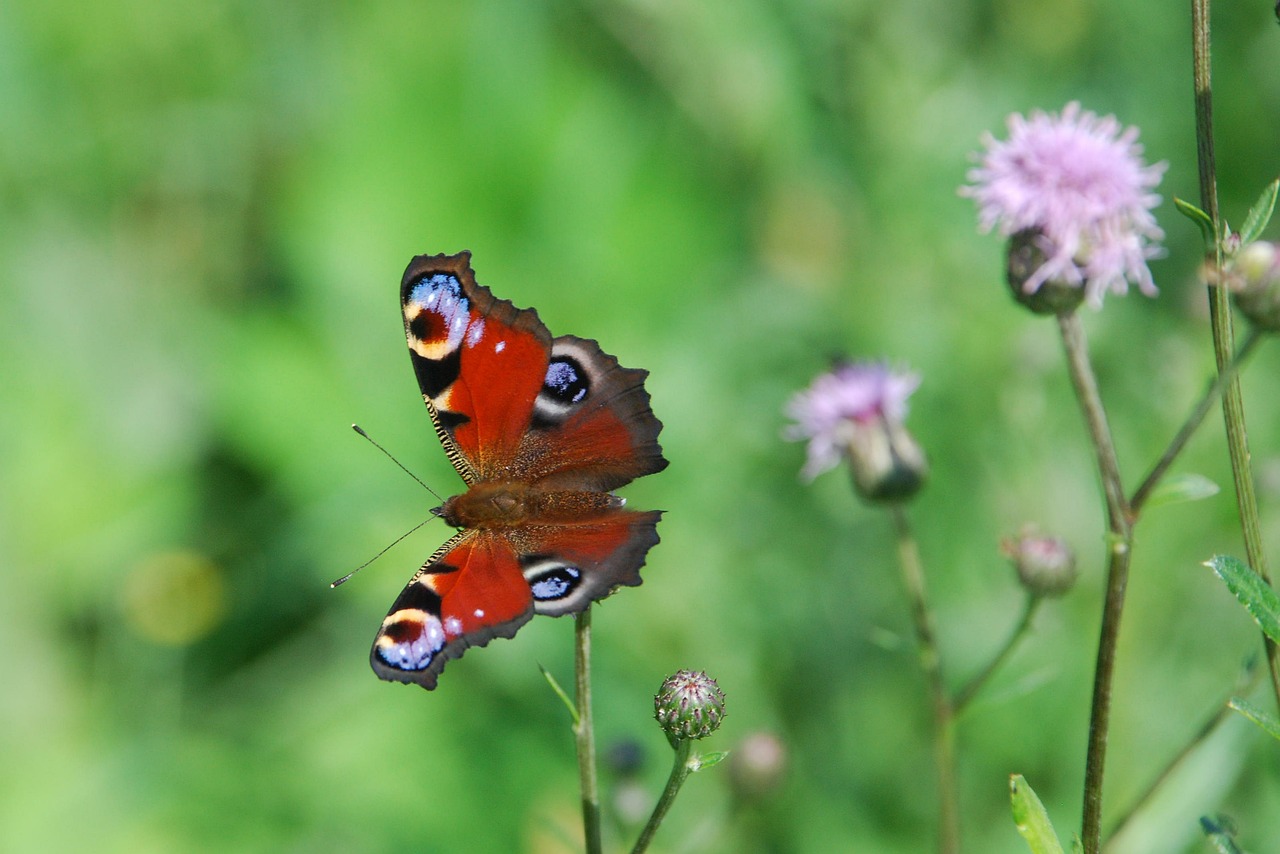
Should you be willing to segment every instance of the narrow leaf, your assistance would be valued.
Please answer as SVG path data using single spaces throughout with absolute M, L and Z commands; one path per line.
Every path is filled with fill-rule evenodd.
M 1202 475 L 1189 473 L 1169 477 L 1160 482 L 1151 493 L 1146 505 L 1149 508 L 1157 506 L 1201 500 L 1217 494 L 1220 490 L 1219 484 Z
M 1206 212 L 1193 204 L 1177 197 L 1173 198 L 1176 209 L 1198 225 L 1202 233 L 1203 239 L 1208 247 L 1213 247 L 1216 241 L 1216 231 L 1213 222 Z
M 538 667 L 552 689 L 559 697 L 569 711 L 574 728 L 579 725 L 579 716 L 576 706 L 572 700 L 559 684 L 553 675 L 543 666 L 539 663 Z
M 1246 245 L 1256 240 L 1261 234 L 1267 225 L 1273 213 L 1280 187 L 1280 180 L 1276 180 L 1267 186 L 1253 207 L 1249 211 L 1240 233 L 1241 245 Z
M 1228 555 L 1218 555 L 1206 563 L 1227 585 L 1231 591 L 1254 617 L 1264 632 L 1274 641 L 1280 644 L 1280 596 L 1255 572 L 1242 561 Z
M 1032 854 L 1064 854 L 1064 851 L 1053 829 L 1042 803 L 1022 775 L 1016 774 L 1010 776 L 1011 811 L 1018 831 L 1027 842 Z
M 1219 854 L 1244 854 L 1234 840 L 1235 830 L 1230 821 L 1225 816 L 1203 816 L 1200 820 L 1201 827 L 1207 839 Z
M 1280 719 L 1273 716 L 1239 698 L 1232 698 L 1228 705 L 1256 724 L 1273 737 L 1280 741 Z
M 691 772 L 696 772 L 713 766 L 720 763 L 729 755 L 729 751 L 723 751 L 697 755 L 691 759 L 689 764 Z

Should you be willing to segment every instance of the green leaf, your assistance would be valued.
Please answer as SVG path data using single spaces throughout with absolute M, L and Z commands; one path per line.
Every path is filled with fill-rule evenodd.
M 569 696 L 561 687 L 558 682 L 550 672 L 543 666 L 539 662 L 538 666 L 544 677 L 554 692 L 558 695 L 569 711 L 574 728 L 578 726 L 580 720 L 576 706 Z
M 1240 237 L 1242 246 L 1255 241 L 1266 227 L 1272 215 L 1277 199 L 1277 195 L 1280 191 L 1280 180 L 1276 180 L 1267 186 L 1253 207 L 1249 211 L 1244 224 L 1241 229 Z
M 1187 201 L 1174 197 L 1173 201 L 1177 210 L 1189 218 L 1199 226 L 1204 240 L 1208 247 L 1213 247 L 1216 242 L 1216 231 L 1213 222 L 1206 212 Z
M 1203 832 L 1210 843 L 1219 854 L 1244 854 L 1234 840 L 1235 830 L 1228 818 L 1219 815 L 1214 817 L 1202 816 L 1200 821 Z
M 720 763 L 730 754 L 727 751 L 695 755 L 690 761 L 689 765 L 691 772 L 696 772 L 713 766 Z
M 1239 698 L 1232 698 L 1228 705 L 1259 726 L 1273 737 L 1280 741 L 1280 718 L 1277 718 Z
M 1242 561 L 1228 555 L 1218 555 L 1206 563 L 1223 581 L 1256 620 L 1264 632 L 1274 641 L 1280 644 L 1280 596 L 1261 577 Z
M 1019 832 L 1027 842 L 1033 854 L 1064 854 L 1064 851 L 1053 829 L 1043 805 L 1023 776 L 1018 773 L 1010 777 L 1011 812 Z
M 1164 505 L 1201 500 L 1217 494 L 1220 490 L 1219 484 L 1202 475 L 1189 473 L 1169 477 L 1160 482 L 1152 492 L 1146 504 L 1148 508 Z

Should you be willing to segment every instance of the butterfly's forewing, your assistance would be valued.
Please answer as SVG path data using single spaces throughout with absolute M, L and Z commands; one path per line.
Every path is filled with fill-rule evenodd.
M 518 310 L 509 301 L 496 299 L 487 288 L 477 284 L 469 264 L 470 252 L 457 255 L 417 256 L 409 265 L 402 279 L 401 296 L 407 338 L 415 373 L 437 430 L 456 467 L 468 483 L 499 473 L 515 456 L 529 424 L 534 403 L 546 375 L 552 338 L 533 310 Z

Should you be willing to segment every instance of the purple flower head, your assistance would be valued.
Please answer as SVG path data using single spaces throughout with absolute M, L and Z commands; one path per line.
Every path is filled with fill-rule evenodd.
M 1145 165 L 1136 127 L 1123 129 L 1113 115 L 1101 118 L 1072 101 L 1056 116 L 1033 110 L 1029 119 L 1015 113 L 1008 118 L 1009 140 L 1001 141 L 985 133 L 978 167 L 968 171 L 969 185 L 960 188 L 961 194 L 976 200 L 982 232 L 997 228 L 1006 238 L 1029 228 L 1038 231 L 1046 260 L 1023 286 L 1031 294 L 1048 280 L 1084 288 L 1088 301 L 1097 308 L 1108 291 L 1123 295 L 1130 281 L 1149 297 L 1157 292 L 1146 261 L 1164 253 L 1157 244 L 1164 236 L 1150 211 L 1161 199 L 1152 191 L 1159 183 L 1168 164 Z
M 787 428 L 786 437 L 795 440 L 808 440 L 807 461 L 801 475 L 810 480 L 838 463 L 849 445 L 851 434 L 859 427 L 878 421 L 900 424 L 907 414 L 907 400 L 921 382 L 919 376 L 912 373 L 896 373 L 883 363 L 838 362 L 831 370 L 817 377 L 807 390 L 794 395 L 785 412 L 797 422 Z

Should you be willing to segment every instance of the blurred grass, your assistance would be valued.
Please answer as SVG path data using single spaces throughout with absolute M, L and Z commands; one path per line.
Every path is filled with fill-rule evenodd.
M 692 781 L 658 843 L 714 851 L 922 851 L 931 838 L 930 766 L 927 714 L 884 518 L 856 503 L 838 474 L 800 485 L 801 448 L 780 442 L 782 404 L 837 352 L 885 357 L 923 372 L 910 421 L 933 459 L 933 482 L 914 507 L 951 678 L 961 682 L 1002 639 L 1020 604 L 995 542 L 1030 519 L 1074 541 L 1085 563 L 1081 588 L 1037 617 L 1037 630 L 961 726 L 964 825 L 970 851 L 1021 852 L 1006 805 L 1007 774 L 1025 773 L 1064 834 L 1077 824 L 1102 553 L 1096 484 L 1050 327 L 1018 313 L 1003 292 L 999 241 L 976 235 L 971 204 L 955 195 L 983 129 L 999 132 L 1006 114 L 1075 100 L 1141 128 L 1149 159 L 1170 161 L 1160 212 L 1171 254 L 1155 267 L 1160 299 L 1116 299 L 1086 321 L 1128 480 L 1135 484 L 1199 391 L 1211 366 L 1195 231 L 1166 200 L 1196 197 L 1186 12 L 1147 0 L 1106 3 L 626 2 L 299 4 L 117 2 L 101 6 L 16 1 L 0 11 L 0 558 L 6 589 L 0 600 L 0 849 L 126 851 L 564 850 L 573 846 L 576 799 L 571 733 L 535 662 L 569 680 L 570 621 L 534 620 L 518 637 L 453 663 L 434 694 L 379 683 L 366 668 L 367 646 L 391 599 L 444 533 L 419 533 L 335 593 L 326 585 L 422 519 L 430 501 L 346 430 L 356 420 L 442 491 L 457 483 L 431 432 L 403 351 L 395 283 L 413 253 L 473 249 L 480 280 L 519 305 L 535 305 L 552 330 L 596 337 L 625 364 L 646 367 L 672 468 L 627 490 L 634 506 L 668 509 L 643 585 L 600 608 L 596 633 L 600 742 L 637 738 L 651 755 L 642 780 L 656 794 L 668 761 L 649 706 L 660 679 L 681 665 L 709 669 L 728 694 L 730 717 L 711 749 L 724 749 L 761 727 L 778 732 L 790 754 L 786 784 L 764 804 L 735 807 L 720 767 Z M 1200 562 L 1215 552 L 1240 552 L 1230 494 L 1162 510 L 1141 527 L 1119 664 L 1107 807 L 1121 810 L 1228 690 L 1257 633 Z M 1266 6 L 1219 5 L 1214 35 L 1223 210 L 1237 221 L 1278 167 L 1280 35 Z M 1273 747 L 1235 720 L 1203 749 L 1116 850 L 1200 851 L 1198 815 L 1226 811 L 1254 851 L 1280 836 L 1280 777 Z M 1265 347 L 1244 378 L 1269 547 L 1280 545 L 1280 414 L 1273 388 L 1280 355 Z M 1220 425 L 1210 418 L 1180 467 L 1230 484 Z

